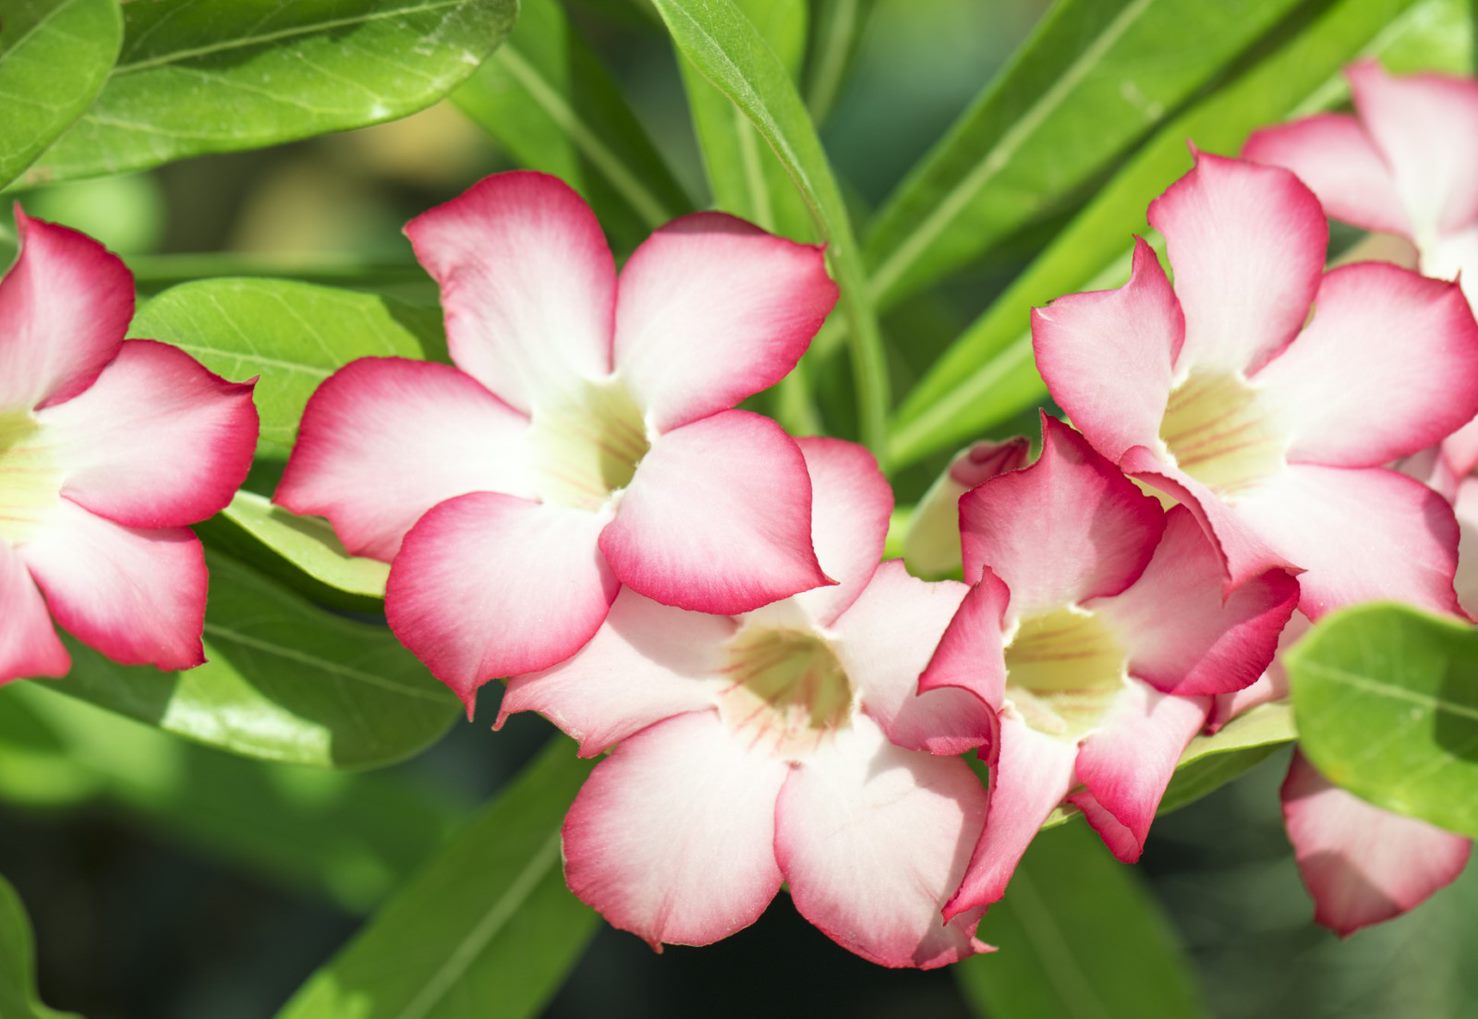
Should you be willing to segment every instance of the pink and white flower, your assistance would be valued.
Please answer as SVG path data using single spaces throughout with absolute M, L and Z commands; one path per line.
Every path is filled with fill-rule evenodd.
M 420 261 L 440 284 L 452 366 L 390 358 L 359 359 L 324 382 L 310 402 L 276 501 L 296 513 L 326 515 L 349 551 L 391 562 L 385 609 L 393 631 L 472 708 L 477 688 L 490 678 L 546 669 L 589 641 L 624 585 L 656 601 L 706 612 L 742 612 L 830 582 L 817 563 L 810 536 L 810 485 L 799 447 L 775 423 L 733 406 L 779 380 L 794 366 L 837 299 L 819 248 L 789 242 L 721 213 L 687 215 L 658 230 L 633 253 L 618 278 L 610 251 L 592 211 L 566 184 L 542 173 L 518 172 L 490 176 L 456 199 L 417 218 L 405 228 Z
M 652 943 L 709 944 L 752 924 L 786 882 L 798 911 L 839 944 L 882 966 L 935 967 L 986 949 L 973 935 L 978 913 L 943 921 L 940 909 L 958 884 L 985 817 L 985 796 L 976 777 L 958 755 L 987 738 L 992 719 L 972 695 L 951 690 L 915 696 L 916 681 L 967 589 L 957 582 L 930 583 L 911 577 L 896 560 L 878 565 L 892 507 L 891 491 L 867 451 L 837 439 L 801 439 L 814 488 L 813 523 L 818 558 L 837 586 L 806 592 L 741 616 L 706 615 L 663 606 L 629 589 L 621 591 L 604 626 L 581 652 L 549 670 L 511 680 L 502 711 L 538 710 L 578 740 L 584 756 L 612 749 L 586 782 L 563 826 L 566 875 L 571 889 L 615 925 Z
M 17 207 L 19 258 L 0 283 L 0 614 L 0 679 L 65 676 L 72 662 L 51 621 L 117 662 L 181 670 L 201 663 L 207 573 L 200 542 L 188 528 L 223 508 L 246 477 L 259 427 L 249 384 L 235 384 L 217 377 L 179 349 L 149 340 L 124 340 L 134 309 L 133 279 L 120 260 L 93 240 L 71 229 L 29 218 Z
M 965 577 L 975 582 L 920 682 L 920 691 L 968 690 L 988 708 L 999 729 L 985 753 L 991 769 L 987 822 L 961 887 L 944 911 L 951 918 L 1000 900 L 1016 865 L 1044 821 L 1064 800 L 1080 809 L 1116 856 L 1128 863 L 1138 859 L 1161 798 L 1187 742 L 1204 726 L 1212 697 L 1250 685 L 1271 660 L 1276 642 L 1298 599 L 1298 583 L 1282 569 L 1267 570 L 1224 595 L 1221 562 L 1188 509 L 1179 506 L 1166 513 L 1073 430 L 1044 414 L 1042 455 L 1032 466 L 988 480 L 959 500 Z
M 912 573 L 926 577 L 943 577 L 959 573 L 962 568 L 958 505 L 961 496 L 990 478 L 1023 467 L 1029 458 L 1030 444 L 1024 437 L 1016 437 L 999 442 L 986 440 L 978 441 L 960 451 L 916 505 L 903 544 L 904 559 Z
M 1130 281 L 1120 290 L 1071 295 L 1033 313 L 1033 333 L 1038 365 L 1056 401 L 1101 454 L 1191 511 L 1214 542 L 1232 587 L 1275 566 L 1300 570 L 1301 609 L 1313 619 L 1334 607 L 1390 597 L 1439 611 L 1458 611 L 1453 588 L 1458 530 L 1446 502 L 1422 484 L 1382 466 L 1443 439 L 1478 412 L 1478 327 L 1458 288 L 1385 263 L 1352 263 L 1323 272 L 1328 226 L 1313 194 L 1285 169 L 1199 154 L 1195 168 L 1150 205 L 1149 220 L 1165 237 L 1176 278 L 1173 291 L 1152 249 L 1138 241 Z

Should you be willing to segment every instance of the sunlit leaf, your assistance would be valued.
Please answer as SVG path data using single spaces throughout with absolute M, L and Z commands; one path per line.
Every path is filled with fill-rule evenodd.
M 1171 783 L 1161 801 L 1159 813 L 1163 814 L 1193 802 L 1236 778 L 1297 737 L 1291 708 L 1285 701 L 1262 705 L 1231 721 L 1215 734 L 1197 736 L 1182 755 Z
M 516 0 L 155 0 L 126 4 L 124 44 L 117 65 L 93 107 L 47 151 L 22 180 L 28 184 L 141 169 L 188 156 L 253 148 L 394 119 L 428 107 L 469 76 L 509 31 L 516 12 Z
M 0 1015 L 10 1019 L 58 1019 L 72 1014 L 54 1011 L 40 1002 L 35 986 L 34 939 L 23 902 L 8 882 L 0 877 Z
M 1287 664 L 1303 754 L 1332 782 L 1389 811 L 1411 816 L 1471 837 L 1478 837 L 1478 632 L 1469 624 L 1424 613 L 1405 606 L 1376 604 L 1347 609 L 1320 621 L 1288 654 Z
M 565 885 L 561 868 L 560 829 L 564 814 L 593 762 L 579 760 L 571 743 L 560 737 L 493 803 L 466 826 L 383 907 L 337 957 L 317 972 L 287 1005 L 278 1019 L 450 1019 L 454 1017 L 516 1019 L 537 1015 L 580 954 L 597 923 L 596 915 L 574 898 Z
M 12 0 L 0 7 L 0 188 L 6 185 L 25 169 L 87 108 L 107 79 L 122 42 L 122 17 L 116 0 Z

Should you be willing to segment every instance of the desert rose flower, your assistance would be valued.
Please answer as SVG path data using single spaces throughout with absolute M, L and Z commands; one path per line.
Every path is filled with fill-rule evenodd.
M 1389 597 L 1440 611 L 1458 610 L 1452 587 L 1458 531 L 1446 501 L 1420 483 L 1381 466 L 1438 442 L 1478 412 L 1478 329 L 1458 287 L 1383 263 L 1356 263 L 1323 272 L 1328 228 L 1317 199 L 1288 170 L 1200 154 L 1195 168 L 1150 205 L 1149 221 L 1164 235 L 1176 280 L 1173 291 L 1152 249 L 1138 241 L 1130 281 L 1120 290 L 1066 296 L 1033 314 L 1033 335 L 1038 365 L 1054 397 L 1097 450 L 1128 473 L 1188 507 L 1214 541 L 1232 586 L 1275 566 L 1300 570 L 1301 609 L 1314 619 L 1333 607 Z
M 799 448 L 774 422 L 733 406 L 784 377 L 804 351 L 837 298 L 820 249 L 783 240 L 724 214 L 698 213 L 667 224 L 637 248 L 619 275 L 593 212 L 567 185 L 548 175 L 518 171 L 486 178 L 457 199 L 417 217 L 405 228 L 420 261 L 440 284 L 452 366 L 390 358 L 359 359 L 326 380 L 310 401 L 276 501 L 296 513 L 326 515 L 349 551 L 391 562 L 385 607 L 392 630 L 472 708 L 477 687 L 489 679 L 543 669 L 575 653 L 595 633 L 623 585 L 660 602 L 706 612 L 739 613 L 826 583 L 810 542 L 810 484 Z
M 119 259 L 77 231 L 29 218 L 17 207 L 19 258 L 0 283 L 0 609 L 0 680 L 67 674 L 71 660 L 51 621 L 117 662 L 181 670 L 201 663 L 207 576 L 201 544 L 187 527 L 224 508 L 247 474 L 259 429 L 250 385 L 223 381 L 180 350 L 154 341 L 123 339 L 134 312 L 133 278 Z
M 627 588 L 619 596 L 605 625 L 582 651 L 548 671 L 511 680 L 502 712 L 537 710 L 580 741 L 581 754 L 612 753 L 596 767 L 571 808 L 562 834 L 569 887 L 615 925 L 652 943 L 709 944 L 757 920 L 785 881 L 798 911 L 839 944 L 883 966 L 934 967 L 985 949 L 972 935 L 979 912 L 944 922 L 940 911 L 960 880 L 984 819 L 985 797 L 978 780 L 958 755 L 988 737 L 992 719 L 972 696 L 953 689 L 916 697 L 916 681 L 966 590 L 959 582 L 930 583 L 911 577 L 896 560 L 878 565 L 892 507 L 891 491 L 867 451 L 836 439 L 801 439 L 813 486 L 816 553 L 838 586 L 805 592 L 740 617 L 692 613 L 658 604 Z
M 986 751 L 991 770 L 987 822 L 960 889 L 944 912 L 952 917 L 1001 899 L 1015 867 L 1044 820 L 1064 801 L 1076 806 L 1121 861 L 1137 860 L 1161 798 L 1184 748 L 1205 723 L 1212 697 L 1252 684 L 1270 661 L 1280 632 L 1298 602 L 1297 582 L 1283 570 L 1268 570 L 1224 595 L 1220 560 L 1187 508 L 1164 511 L 1069 427 L 1044 415 L 1042 456 L 1030 467 L 990 479 L 959 500 L 965 578 L 975 582 L 920 682 L 920 691 L 969 690 L 998 718 L 998 732 Z
M 1029 458 L 1030 444 L 1025 438 L 1017 437 L 1003 441 L 978 441 L 960 451 L 916 505 L 904 542 L 904 560 L 912 573 L 927 577 L 945 577 L 962 569 L 958 507 L 960 496 L 1000 473 L 1021 468 Z

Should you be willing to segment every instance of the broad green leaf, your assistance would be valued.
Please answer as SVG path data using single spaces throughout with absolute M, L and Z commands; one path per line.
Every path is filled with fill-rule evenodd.
M 1199 0 L 1059 0 L 1027 43 L 879 210 L 863 242 L 874 298 L 881 309 L 976 257 L 1037 217 L 1065 203 L 1230 62 L 1242 50 L 1296 5 L 1296 0 L 1229 0 L 1209 4 Z
M 1087 825 L 1070 825 L 1038 836 L 1014 874 L 1004 899 L 990 908 L 980 927 L 980 938 L 1000 948 L 997 953 L 975 956 L 952 968 L 964 995 L 979 1015 L 1004 1018 L 1067 1017 L 1086 1019 L 1140 1019 L 1147 1016 L 1187 1019 L 1208 1014 L 1196 986 L 1193 967 L 1165 917 L 1134 869 L 1117 863 Z
M 0 797 L 15 804 L 36 802 L 7 778 L 18 766 L 12 755 L 20 748 L 26 762 L 38 760 L 43 739 L 48 745 L 51 772 L 69 767 L 86 786 L 86 796 L 148 824 L 150 830 L 195 851 L 292 888 L 313 893 L 353 912 L 366 912 L 432 854 L 464 814 L 464 808 L 440 791 L 384 772 L 354 773 L 248 760 L 200 746 L 94 706 L 54 693 L 41 684 L 19 683 L 0 689 Z M 22 725 L 30 732 L 23 742 L 14 737 Z
M 251 538 L 254 542 L 321 585 L 361 600 L 383 599 L 389 566 L 381 561 L 350 555 L 342 546 L 328 522 L 322 518 L 297 516 L 274 505 L 265 496 L 240 490 L 222 513 L 223 518 Z M 260 557 L 252 546 L 234 542 L 221 545 L 235 551 L 238 556 L 258 564 Z M 216 535 L 208 532 L 206 538 L 210 542 Z
M 889 464 L 897 468 L 975 437 L 1041 399 L 1045 390 L 1033 363 L 1029 331 L 1029 310 L 1067 292 L 1120 285 L 1127 277 L 1132 234 L 1145 231 L 1145 213 L 1149 202 L 1192 165 L 1187 139 L 1210 152 L 1235 153 L 1252 130 L 1301 111 L 1300 104 L 1316 94 L 1326 94 L 1343 66 L 1364 52 L 1381 53 L 1408 32 L 1423 28 L 1432 8 L 1454 0 L 1432 0 L 1408 12 L 1413 0 L 1334 0 L 1274 34 L 1257 60 L 1211 95 L 1165 125 L 1090 202 L 1054 241 L 953 345 L 905 399 L 894 420 L 888 451 Z
M 22 172 L 88 107 L 107 79 L 122 44 L 122 17 L 116 0 L 11 0 L 0 9 L 0 189 Z
M 740 216 L 768 230 L 802 241 L 814 240 L 814 230 L 806 205 L 788 174 L 742 110 L 712 84 L 689 60 L 680 59 L 680 66 L 706 173 L 716 208 Z M 791 0 L 735 0 L 735 6 L 750 22 L 794 80 L 800 68 L 807 37 L 806 7 Z
M 0 687 L 0 799 L 30 808 L 58 808 L 85 802 L 98 794 L 102 784 L 95 775 L 70 755 L 68 745 L 30 704 L 25 695 L 34 684 L 11 683 Z
M 1378 604 L 1347 609 L 1320 621 L 1288 654 L 1287 663 L 1302 752 L 1332 782 L 1385 809 L 1422 820 L 1471 837 L 1478 837 L 1478 631 L 1468 624 L 1424 613 L 1406 606 Z
M 865 273 L 842 195 L 810 118 L 784 64 L 742 12 L 729 0 L 652 0 L 682 54 L 742 111 L 778 158 L 806 202 L 819 236 L 827 242 L 830 265 L 841 290 L 840 311 L 847 324 L 857 392 L 859 426 L 863 441 L 876 450 L 882 441 L 884 419 L 889 405 L 888 378 L 881 336 L 866 288 Z
M 254 148 L 395 119 L 426 108 L 467 78 L 508 33 L 517 10 L 514 0 L 155 0 L 126 4 L 124 44 L 117 65 L 97 100 L 22 179 L 29 184 L 137 170 L 189 156 Z
M 0 877 L 0 1015 L 8 1019 L 58 1019 L 71 1014 L 54 1011 L 41 1003 L 35 985 L 34 943 L 31 928 L 23 902 L 9 883 Z
M 558 737 L 497 800 L 474 819 L 384 906 L 338 956 L 312 977 L 287 1005 L 278 1019 L 446 1019 L 490 1016 L 511 1019 L 537 1015 L 574 963 L 595 928 L 598 918 L 566 889 L 561 869 L 560 828 L 565 812 L 592 764 L 577 758 L 572 743 Z
M 450 99 L 524 166 L 559 176 L 585 196 L 617 244 L 629 250 L 654 229 L 693 206 L 625 100 L 616 81 L 567 18 L 557 0 L 522 0 L 519 20 L 508 39 Z
M 459 714 L 457 702 L 384 627 L 342 618 L 314 607 L 280 585 L 227 557 L 208 553 L 211 585 L 204 630 L 206 664 L 187 671 L 166 673 L 147 667 L 124 667 L 72 641 L 73 669 L 66 679 L 35 681 L 59 691 L 208 745 L 242 755 L 292 763 L 337 767 L 361 767 L 387 764 L 413 754 L 439 738 Z
M 1215 734 L 1197 736 L 1183 752 L 1172 780 L 1161 801 L 1158 813 L 1164 814 L 1193 802 L 1236 778 L 1297 737 L 1290 705 L 1286 701 L 1262 705 L 1231 721 Z
M 272 279 L 213 279 L 187 283 L 167 290 L 148 302 L 135 318 L 129 335 L 160 340 L 179 346 L 214 371 L 234 381 L 259 376 L 254 398 L 262 421 L 258 454 L 284 459 L 290 451 L 305 404 L 318 385 L 337 369 L 362 356 L 394 356 L 432 359 L 444 356 L 445 346 L 437 310 L 367 293 Z
M 811 30 L 804 77 L 804 93 L 808 109 L 815 123 L 823 123 L 834 105 L 861 37 L 863 28 L 877 0 L 812 0 Z

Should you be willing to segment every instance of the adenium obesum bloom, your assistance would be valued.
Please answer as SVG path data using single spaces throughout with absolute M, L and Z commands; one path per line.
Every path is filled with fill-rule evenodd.
M 1149 222 L 1164 235 L 1176 281 L 1173 289 L 1150 246 L 1137 241 L 1130 281 L 1119 290 L 1071 295 L 1033 313 L 1033 334 L 1038 366 L 1055 400 L 1098 451 L 1128 473 L 1189 508 L 1213 540 L 1232 587 L 1275 566 L 1300 570 L 1301 609 L 1313 619 L 1334 607 L 1380 598 L 1397 599 L 1438 611 L 1458 611 L 1453 589 L 1458 529 L 1446 501 L 1426 487 L 1383 466 L 1441 440 L 1478 412 L 1478 327 L 1458 288 L 1382 262 L 1350 264 L 1323 272 L 1328 227 L 1316 197 L 1285 169 L 1199 154 L 1195 168 L 1150 205 Z
M 960 542 L 958 503 L 963 494 L 996 475 L 1023 467 L 1029 456 L 1030 444 L 1024 437 L 1018 437 L 999 442 L 984 440 L 973 443 L 959 452 L 916 505 L 903 545 L 904 559 L 912 573 L 927 577 L 941 577 L 960 572 L 962 566 Z
M 990 905 L 1001 897 L 1019 860 L 1043 822 L 1064 800 L 1080 809 L 1114 854 L 1126 862 L 1136 860 L 1183 748 L 1204 726 L 1212 697 L 1252 684 L 1272 658 L 1277 638 L 1298 600 L 1298 583 L 1283 569 L 1270 569 L 1224 594 L 1221 562 L 1188 509 L 1178 506 L 1167 513 L 1067 426 L 1044 414 L 1042 455 L 1032 466 L 987 480 L 958 502 L 965 578 L 974 583 L 919 684 L 925 694 L 955 688 L 974 694 L 999 722 L 985 755 L 991 767 L 987 823 L 959 891 L 946 908 L 947 917 Z
M 312 396 L 276 500 L 295 513 L 325 515 L 349 551 L 391 562 L 385 609 L 394 633 L 472 708 L 476 689 L 490 678 L 543 669 L 573 654 L 596 632 L 623 585 L 660 602 L 707 612 L 741 612 L 829 582 L 816 561 L 810 535 L 810 483 L 796 443 L 769 419 L 731 407 L 784 377 L 800 357 L 837 299 L 819 248 L 788 242 L 726 215 L 699 212 L 661 227 L 630 256 L 618 279 L 610 250 L 590 209 L 568 186 L 550 175 L 517 171 L 486 178 L 460 197 L 413 220 L 406 228 L 418 258 L 440 285 L 452 366 L 393 358 L 363 358 L 338 371 Z
M 814 486 L 813 517 L 817 556 L 837 586 L 805 592 L 739 617 L 698 614 L 662 605 L 623 589 L 602 628 L 579 654 L 547 671 L 511 680 L 501 711 L 537 710 L 578 740 L 584 756 L 612 750 L 588 778 L 562 829 L 567 881 L 575 893 L 616 925 L 652 943 L 709 944 L 756 921 L 785 882 L 798 911 L 839 944 L 883 966 L 935 967 L 986 949 L 973 935 L 979 911 L 944 922 L 940 910 L 959 882 L 985 816 L 985 795 L 960 753 L 980 745 L 991 732 L 991 717 L 972 696 L 954 690 L 915 696 L 916 681 L 967 589 L 961 583 L 916 580 L 896 560 L 879 565 L 892 505 L 892 493 L 867 451 L 836 439 L 799 440 Z
M 207 572 L 200 542 L 188 528 L 223 508 L 246 477 L 259 429 L 249 384 L 223 381 L 180 350 L 155 341 L 123 339 L 134 312 L 133 278 L 120 260 L 95 241 L 71 229 L 29 218 L 16 208 L 19 258 L 0 284 L 0 616 L 0 679 L 65 676 L 71 661 L 51 622 L 117 662 L 181 670 L 201 663 Z

